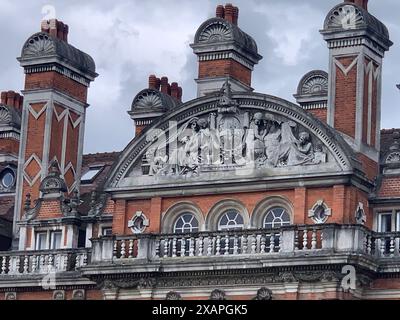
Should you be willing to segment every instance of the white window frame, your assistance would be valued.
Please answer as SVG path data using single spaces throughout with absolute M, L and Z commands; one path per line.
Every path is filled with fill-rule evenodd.
M 59 227 L 56 227 L 52 228 L 34 228 L 32 233 L 31 242 L 31 250 L 54 250 L 61 249 L 65 248 L 64 244 L 65 238 L 65 228 Z M 52 247 L 55 233 L 61 233 L 61 237 L 60 248 L 54 249 Z M 39 235 L 40 234 L 46 234 L 46 244 L 45 249 L 39 249 L 38 245 L 39 243 L 38 239 Z

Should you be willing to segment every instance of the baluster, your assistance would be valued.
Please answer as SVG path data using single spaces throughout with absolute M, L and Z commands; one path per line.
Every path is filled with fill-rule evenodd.
M 183 237 L 180 239 L 181 245 L 180 256 L 183 257 L 186 255 L 186 241 L 185 237 Z
M 44 272 L 45 270 L 45 259 L 44 255 L 40 255 L 39 268 L 40 272 Z
M 51 272 L 53 268 L 53 256 L 51 253 L 48 257 L 48 263 L 47 268 L 48 266 L 48 272 Z
M 16 258 L 15 271 L 18 275 L 20 272 L 20 256 L 17 256 Z
M 274 233 L 271 233 L 270 240 L 270 248 L 269 253 L 274 253 L 275 243 L 275 237 Z
M 6 274 L 6 264 L 7 258 L 8 257 L 4 256 L 2 258 L 2 265 L 1 272 L 2 270 L 1 274 L 4 274 L 2 275 Z
M 195 245 L 194 238 L 192 237 L 190 237 L 189 242 L 190 240 L 189 247 L 189 256 L 192 257 L 194 256 L 194 250 L 195 252 L 194 243 Z
M 32 264 L 31 269 L 32 273 L 35 273 L 37 270 L 37 257 L 38 256 L 34 255 L 32 257 Z
M 225 242 L 224 255 L 228 255 L 229 253 L 230 241 L 230 239 L 227 233 L 224 238 L 225 238 Z
M 77 270 L 81 265 L 81 255 L 78 253 L 77 252 L 75 259 L 75 270 Z
M 82 266 L 87 266 L 87 263 L 88 257 L 87 253 L 83 253 L 83 257 Z
M 380 253 L 383 258 L 385 254 L 385 238 L 380 238 Z
M 257 240 L 255 235 L 251 235 L 251 254 L 255 254 L 256 252 L 256 242 Z
M 133 252 L 134 240 L 132 239 L 130 239 L 129 242 L 128 254 L 128 258 L 133 258 Z
M 117 258 L 117 252 L 118 240 L 114 240 L 113 255 L 113 259 L 116 260 Z
M 238 254 L 238 237 L 236 233 L 234 236 L 233 250 L 233 254 L 236 255 Z
M 260 245 L 260 253 L 265 253 L 266 245 L 266 237 L 263 233 L 261 236 Z
M 315 250 L 317 245 L 317 233 L 316 229 L 313 229 L 312 232 L 311 248 L 313 250 Z
M 124 240 L 122 240 L 121 243 L 120 258 L 122 259 L 126 258 L 126 241 Z
M 173 237 L 172 242 L 172 257 L 177 257 L 176 247 L 177 241 L 176 237 Z
M 54 265 L 55 271 L 60 271 L 60 265 L 61 255 L 57 254 L 54 257 Z
M 247 236 L 246 234 L 242 236 L 242 254 L 246 254 L 248 249 L 248 234 Z
M 216 251 L 215 255 L 220 255 L 220 244 L 221 238 L 219 234 L 216 239 Z
M 207 256 L 211 256 L 212 255 L 213 241 L 213 237 L 209 236 L 208 237 L 207 252 Z
M 303 250 L 308 250 L 308 232 L 307 230 L 303 230 Z
M 371 236 L 367 235 L 367 254 L 370 255 L 371 255 L 372 247 L 371 249 L 372 244 L 372 240 Z
M 399 256 L 399 238 L 395 238 L 395 250 L 394 254 L 396 257 Z
M 159 258 L 160 258 L 161 252 L 160 254 L 161 239 L 157 238 L 156 237 L 155 252 L 155 256 Z
M 283 243 L 282 243 L 283 241 L 281 233 L 278 233 L 277 235 L 279 238 L 279 242 L 278 246 L 279 244 L 278 251 L 279 252 L 281 252 L 281 250 Z
M 29 260 L 28 256 L 25 256 L 24 259 L 23 273 L 26 274 L 27 274 L 29 270 L 28 271 L 29 267 Z
M 201 235 L 198 240 L 198 256 L 203 256 L 203 246 L 204 246 L 203 242 L 203 238 Z
M 390 238 L 390 257 L 393 257 L 394 255 L 395 247 L 394 238 L 392 235 Z
M 295 251 L 298 251 L 299 249 L 299 231 L 297 229 L 293 232 L 295 232 L 294 247 Z

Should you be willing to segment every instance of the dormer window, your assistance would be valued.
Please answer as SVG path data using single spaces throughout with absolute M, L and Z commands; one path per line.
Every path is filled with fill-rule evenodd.
M 105 167 L 102 165 L 100 166 L 96 166 L 90 167 L 88 171 L 82 175 L 81 179 L 81 183 L 86 184 L 88 184 L 93 183 L 93 182 L 103 169 Z

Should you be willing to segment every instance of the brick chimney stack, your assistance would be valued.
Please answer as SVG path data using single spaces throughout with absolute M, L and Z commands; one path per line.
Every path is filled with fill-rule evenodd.
M 230 3 L 229 3 L 225 5 L 225 7 L 222 5 L 218 5 L 216 9 L 216 17 L 224 19 L 235 25 L 238 25 L 239 9 L 238 7 L 234 6 Z
M 343 2 L 353 3 L 358 6 L 368 11 L 368 0 L 346 0 Z
M 173 82 L 170 84 L 168 79 L 169 78 L 165 76 L 157 79 L 156 75 L 153 74 L 149 76 L 148 87 L 150 89 L 156 90 L 168 95 L 176 99 L 180 102 L 182 102 L 182 94 L 183 90 L 182 89 L 178 84 L 177 82 Z
M 224 6 L 218 5 L 215 12 L 215 17 L 207 20 L 200 26 L 196 33 L 194 42 L 191 46 L 194 52 L 198 57 L 199 66 L 198 71 L 198 76 L 195 80 L 197 84 L 197 97 L 218 93 L 227 80 L 230 84 L 233 92 L 241 92 L 252 91 L 251 82 L 253 67 L 263 58 L 258 53 L 256 40 L 238 28 L 239 8 L 229 3 Z
M 23 101 L 23 96 L 20 95 L 20 94 L 13 91 L 4 91 L 6 92 L 1 92 L 1 102 L 4 106 L 5 105 L 16 108 L 17 110 L 22 111 Z
M 43 20 L 41 24 L 41 31 L 50 34 L 50 35 L 68 43 L 68 35 L 69 29 L 68 25 L 67 25 L 62 22 L 55 19 L 50 19 L 52 20 Z
M 88 106 L 87 99 L 88 89 L 91 83 L 97 76 L 95 62 L 89 55 L 76 48 L 68 43 L 68 26 L 60 21 L 54 19 L 41 22 L 41 36 L 35 33 L 28 38 L 22 47 L 21 56 L 17 58 L 24 70 L 25 75 L 24 98 L 24 105 L 22 111 L 20 147 L 16 191 L 16 201 L 14 215 L 14 234 L 16 238 L 20 229 L 20 248 L 24 249 L 26 245 L 23 230 L 19 228 L 18 223 L 24 214 L 24 204 L 27 194 L 31 195 L 32 201 L 38 200 L 42 196 L 40 188 L 41 182 L 47 177 L 50 165 L 55 158 L 58 162 L 61 175 L 66 184 L 68 195 L 73 195 L 75 190 L 79 190 L 81 175 L 85 119 Z
M 325 20 L 323 29 L 321 33 L 328 45 L 329 53 L 327 123 L 341 133 L 344 138 L 358 155 L 358 159 L 362 164 L 364 171 L 370 180 L 374 179 L 379 172 L 380 142 L 382 71 L 385 53 L 393 44 L 390 40 L 390 36 L 386 27 L 382 22 L 375 18 L 367 11 L 368 5 L 368 0 L 346 0 L 330 10 Z M 360 8 L 357 19 L 363 19 L 363 24 L 353 23 L 349 16 L 346 6 Z M 352 24 L 350 28 L 346 27 L 348 23 Z

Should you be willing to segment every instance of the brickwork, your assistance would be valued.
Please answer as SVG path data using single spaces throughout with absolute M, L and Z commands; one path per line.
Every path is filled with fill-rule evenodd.
M 236 61 L 231 59 L 222 59 L 224 60 L 204 61 L 199 61 L 199 79 L 209 78 L 216 77 L 229 76 L 236 79 L 249 86 L 251 86 L 251 70 L 242 65 Z

